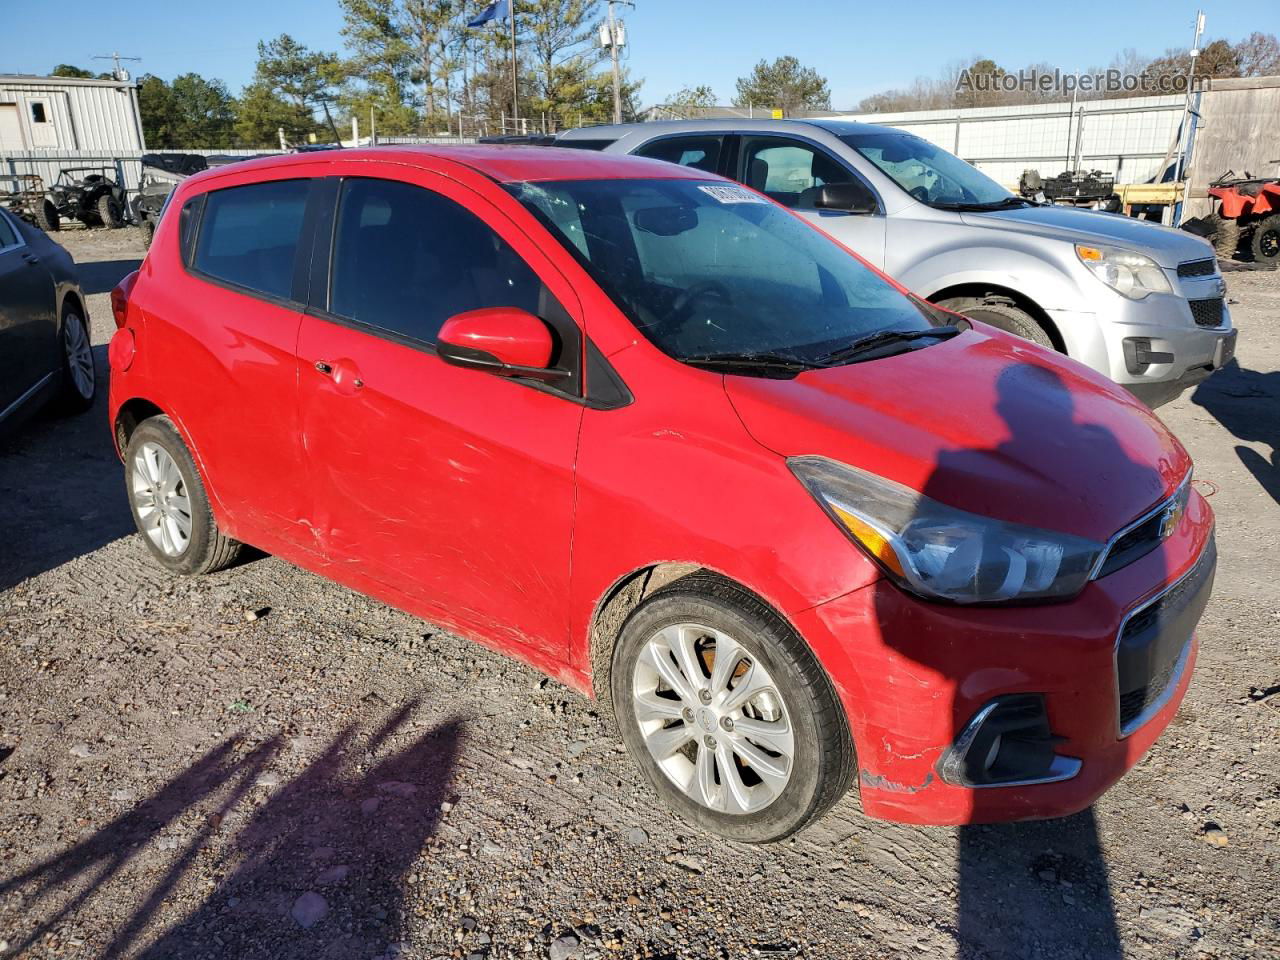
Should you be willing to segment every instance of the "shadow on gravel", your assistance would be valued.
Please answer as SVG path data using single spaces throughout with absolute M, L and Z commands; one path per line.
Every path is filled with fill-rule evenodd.
M 110 292 L 126 275 L 140 267 L 142 261 L 137 259 L 125 259 L 121 260 L 77 262 L 77 271 L 82 290 L 85 295 L 92 295 Z
M 1280 371 L 1263 372 L 1242 368 L 1234 358 L 1230 363 L 1201 384 L 1192 395 L 1192 401 L 1205 409 L 1239 440 L 1262 443 L 1270 447 L 1270 454 L 1262 454 L 1247 446 L 1239 445 L 1234 448 L 1239 459 L 1273 500 L 1280 504 Z
M 46 407 L 0 443 L 0 591 L 132 533 L 134 526 L 125 493 L 122 468 L 114 450 L 106 422 L 108 371 L 105 346 L 93 348 L 98 381 L 96 402 L 88 412 L 64 418 Z
M 373 957 L 408 938 L 403 893 L 407 875 L 435 830 L 460 743 L 461 726 L 452 720 L 423 733 L 398 750 L 387 751 L 388 741 L 400 734 L 417 704 L 412 702 L 391 714 L 369 735 L 350 723 L 293 780 L 260 784 L 286 745 L 279 736 L 251 747 L 238 736 L 227 739 L 147 799 L 68 850 L 0 884 L 0 899 L 21 898 L 21 913 L 35 924 L 23 934 L 9 933 L 10 949 L 19 955 L 81 913 L 80 930 L 93 929 L 87 917 L 113 914 L 107 903 L 129 904 L 122 921 L 90 946 L 102 958 L 262 957 L 309 960 L 319 957 Z

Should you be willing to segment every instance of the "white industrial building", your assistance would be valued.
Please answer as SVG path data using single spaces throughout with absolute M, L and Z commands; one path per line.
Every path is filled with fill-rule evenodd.
M 134 152 L 145 149 L 135 86 L 132 80 L 126 81 L 14 75 L 0 75 L 0 155 L 40 150 L 72 151 L 81 150 Z

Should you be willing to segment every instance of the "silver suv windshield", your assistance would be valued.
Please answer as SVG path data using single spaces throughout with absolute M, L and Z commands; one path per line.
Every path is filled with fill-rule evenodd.
M 919 137 L 901 132 L 845 134 L 840 139 L 873 164 L 912 197 L 923 203 L 944 209 L 992 209 L 1005 206 L 1021 205 L 1025 202 L 965 161 Z
M 688 363 L 737 361 L 740 365 L 785 372 L 859 359 L 846 354 L 851 344 L 879 334 L 876 342 L 928 346 L 931 334 L 911 338 L 909 334 L 938 329 L 954 318 L 909 297 L 821 232 L 751 190 L 726 182 L 645 179 L 519 183 L 508 188 L 542 221 L 645 336 L 670 356 Z

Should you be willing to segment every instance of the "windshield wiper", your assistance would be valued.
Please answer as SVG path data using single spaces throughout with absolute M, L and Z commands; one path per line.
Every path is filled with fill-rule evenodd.
M 726 368 L 753 369 L 779 376 L 793 376 L 801 372 L 822 367 L 824 363 L 808 361 L 794 356 L 772 353 L 725 353 L 680 358 L 685 364 L 715 369 Z
M 948 339 L 960 333 L 961 329 L 953 325 L 943 325 L 924 330 L 883 330 L 861 338 L 821 358 L 819 362 L 823 365 L 832 365 L 854 362 L 861 359 L 870 359 L 869 354 L 877 353 L 885 348 L 901 346 L 905 349 L 909 349 L 906 345 L 914 341 L 930 338 Z
M 1014 196 L 1009 196 L 993 202 L 959 202 L 955 203 L 937 202 L 931 204 L 934 208 L 949 210 L 982 212 L 1007 208 L 1012 206 L 1035 205 L 1032 201 L 1022 197 Z

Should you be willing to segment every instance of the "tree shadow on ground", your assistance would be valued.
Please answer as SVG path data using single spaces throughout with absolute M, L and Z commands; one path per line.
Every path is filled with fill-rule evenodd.
M 313 960 L 317 957 L 375 956 L 407 938 L 403 894 L 406 877 L 435 830 L 460 743 L 459 723 L 448 720 L 393 749 L 392 738 L 403 737 L 414 703 L 393 712 L 369 735 L 350 723 L 295 777 L 271 786 L 272 768 L 285 754 L 279 736 L 250 748 L 237 736 L 224 741 L 146 800 L 65 851 L 0 883 L 0 899 L 21 924 L 10 923 L 10 949 L 23 956 L 48 934 L 74 922 L 82 930 L 99 924 L 81 913 L 97 912 L 103 902 L 128 903 L 121 924 L 96 932 L 93 955 L 105 958 L 265 957 Z M 172 853 L 148 856 L 158 867 L 143 860 L 150 846 L 167 844 Z
M 1244 368 L 1234 359 L 1201 385 L 1192 394 L 1192 402 L 1203 407 L 1239 440 L 1265 444 L 1271 448 L 1268 455 L 1243 445 L 1237 445 L 1235 451 L 1241 462 L 1273 500 L 1280 504 L 1280 371 L 1263 372 Z

